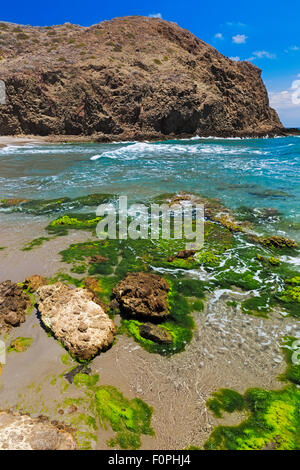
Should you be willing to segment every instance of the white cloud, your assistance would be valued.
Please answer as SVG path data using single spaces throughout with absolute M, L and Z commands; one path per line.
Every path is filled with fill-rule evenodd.
M 158 18 L 162 19 L 162 14 L 160 13 L 151 13 L 153 14 L 149 14 L 148 17 L 153 18 Z
M 279 110 L 288 109 L 296 107 L 299 109 L 299 120 L 300 118 L 300 79 L 292 81 L 291 87 L 287 90 L 276 92 L 269 92 L 270 102 L 271 106 Z M 300 73 L 298 76 L 300 77 Z
M 216 33 L 214 37 L 214 38 L 223 40 L 224 38 L 222 33 Z
M 276 59 L 276 54 L 271 53 L 267 51 L 261 50 L 263 51 L 257 51 L 253 52 L 253 56 L 255 56 L 250 59 L 247 60 L 254 60 L 256 58 L 262 59 L 263 58 L 272 59 Z
M 227 22 L 225 23 L 229 26 L 233 26 L 236 27 L 236 26 L 240 27 L 244 27 L 247 25 L 241 22 Z
M 238 44 L 244 44 L 246 42 L 247 36 L 243 34 L 238 34 L 232 37 L 232 39 L 233 43 Z
M 233 56 L 235 57 L 230 57 L 228 58 L 234 61 L 240 61 L 240 57 L 239 56 Z
M 286 126 L 291 127 L 299 127 L 300 119 L 300 74 L 298 74 L 299 79 L 293 81 L 289 89 L 277 92 L 269 92 L 270 105 L 277 110 L 282 121 Z
M 294 52 L 296 52 L 300 50 L 300 47 L 295 45 L 293 46 L 291 46 L 284 50 L 285 53 Z

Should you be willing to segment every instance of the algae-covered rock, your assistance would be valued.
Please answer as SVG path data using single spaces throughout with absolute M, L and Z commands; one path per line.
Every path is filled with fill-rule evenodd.
M 73 355 L 82 360 L 88 360 L 97 354 L 106 349 L 112 344 L 114 338 L 115 328 L 114 324 L 99 304 L 94 301 L 94 295 L 91 291 L 80 288 L 75 289 L 62 283 L 58 283 L 41 287 L 37 292 L 39 296 L 38 306 L 43 324 L 52 331 L 54 335 L 66 348 Z
M 28 296 L 19 285 L 8 280 L 0 283 L 0 329 L 8 329 L 18 326 L 25 321 L 25 316 L 27 308 L 30 304 L 30 300 Z
M 253 236 L 251 237 L 252 241 L 259 243 L 267 247 L 273 248 L 297 248 L 298 244 L 294 241 L 288 238 L 281 236 L 274 235 L 276 236 L 264 237 L 259 237 Z
M 4 411 L 0 411 L 0 450 L 75 450 L 77 445 L 71 429 L 64 425 L 57 422 L 52 422 L 46 417 L 31 418 L 30 416 Z
M 194 250 L 182 250 L 178 252 L 173 256 L 169 257 L 168 260 L 170 262 L 174 261 L 176 259 L 187 259 L 194 256 L 196 253 L 196 251 Z
M 156 325 L 154 325 L 150 323 L 145 323 L 140 326 L 139 330 L 142 337 L 150 340 L 160 344 L 172 344 L 173 340 L 171 334 L 166 329 Z
M 24 288 L 28 289 L 30 292 L 34 292 L 39 288 L 43 286 L 48 284 L 48 283 L 47 279 L 43 276 L 39 275 L 33 275 L 25 279 L 24 286 Z
M 33 342 L 33 338 L 27 337 L 18 337 L 11 341 L 10 345 L 7 350 L 7 352 L 13 352 L 13 351 L 18 353 L 26 351 L 31 345 Z
M 135 317 L 149 317 L 158 319 L 167 317 L 169 314 L 169 308 L 167 298 L 170 287 L 167 281 L 163 278 L 155 274 L 151 274 L 143 272 L 137 273 L 130 273 L 113 289 L 113 293 L 120 306 L 120 310 L 127 315 Z

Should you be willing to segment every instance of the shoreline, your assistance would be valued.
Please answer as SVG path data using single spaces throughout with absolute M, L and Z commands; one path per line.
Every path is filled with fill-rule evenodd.
M 151 142 L 173 140 L 181 140 L 197 138 L 226 139 L 251 139 L 270 138 L 295 136 L 300 135 L 300 129 L 292 128 L 285 128 L 282 130 L 278 129 L 270 132 L 247 132 L 243 133 L 239 132 L 235 133 L 223 132 L 220 134 L 211 132 L 205 133 L 170 135 L 138 134 L 104 135 L 104 134 L 87 136 L 88 135 L 52 135 L 44 136 L 25 134 L 6 136 L 0 136 L 0 148 L 11 145 L 41 144 L 68 143 L 114 143 L 137 142 L 143 142 L 147 141 Z

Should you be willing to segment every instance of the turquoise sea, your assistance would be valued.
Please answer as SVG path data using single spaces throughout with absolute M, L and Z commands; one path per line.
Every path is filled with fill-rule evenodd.
M 177 140 L 151 143 L 143 142 L 100 144 L 63 144 L 8 146 L 0 149 L 0 198 L 17 198 L 50 199 L 64 196 L 75 197 L 95 193 L 109 193 L 126 194 L 131 201 L 143 200 L 162 193 L 183 191 L 197 193 L 210 197 L 217 197 L 228 207 L 236 209 L 247 207 L 256 210 L 252 213 L 259 218 L 259 208 L 276 208 L 279 214 L 277 218 L 269 218 L 264 224 L 281 221 L 281 230 L 299 240 L 300 208 L 300 137 L 252 139 L 222 139 L 210 138 L 202 139 L 196 137 L 188 140 Z

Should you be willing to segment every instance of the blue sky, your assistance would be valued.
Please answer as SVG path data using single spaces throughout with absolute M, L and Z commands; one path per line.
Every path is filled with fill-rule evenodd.
M 136 15 L 158 15 L 166 20 L 176 22 L 216 48 L 227 56 L 242 60 L 250 60 L 263 70 L 263 78 L 266 84 L 272 105 L 277 109 L 282 120 L 286 126 L 300 126 L 300 2 L 293 0 L 280 1 L 276 0 L 258 0 L 246 1 L 242 0 L 212 1 L 190 0 L 180 1 L 176 0 L 146 1 L 129 0 L 123 1 L 117 0 L 113 2 L 98 0 L 43 0 L 16 0 L 12 2 L 2 2 L 0 16 L 1 20 L 24 24 L 43 25 L 61 24 L 67 21 L 86 26 L 119 16 Z

